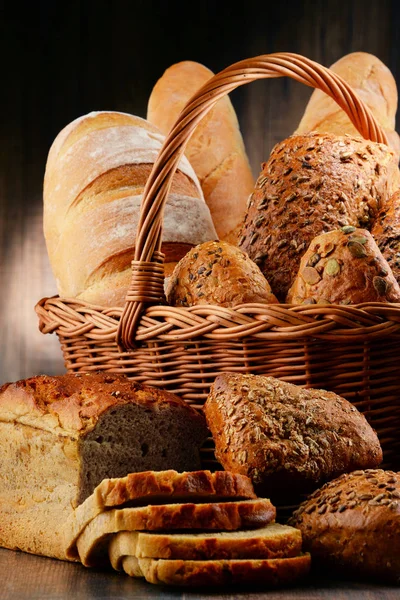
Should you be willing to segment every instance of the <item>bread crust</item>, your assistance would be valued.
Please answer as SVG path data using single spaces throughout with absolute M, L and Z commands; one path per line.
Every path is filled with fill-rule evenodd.
M 292 304 L 356 304 L 366 302 L 400 302 L 400 287 L 388 263 L 385 259 L 371 233 L 364 229 L 358 229 L 351 227 L 345 227 L 340 230 L 324 233 L 314 238 L 301 259 L 298 273 L 288 293 L 286 301 Z
M 376 218 L 372 228 L 371 232 L 383 256 L 388 263 L 398 283 L 400 283 L 400 190 L 393 194 L 387 202 L 383 205 Z
M 246 208 L 246 202 L 254 187 L 254 178 L 245 148 L 236 113 L 229 96 L 224 96 L 215 105 L 199 122 L 188 141 L 185 152 L 198 177 L 218 234 L 218 238 L 233 243 L 237 243 L 237 229 L 243 218 Z M 209 68 L 195 61 L 181 61 L 170 66 L 156 82 L 149 97 L 147 112 L 147 119 L 167 135 L 176 121 L 180 112 L 191 98 L 214 74 Z
M 166 294 L 168 303 L 173 306 L 191 306 L 201 304 L 214 304 L 226 307 L 233 307 L 240 304 L 253 302 L 258 303 L 275 304 L 279 302 L 272 292 L 268 282 L 257 265 L 249 258 L 247 254 L 232 244 L 222 241 L 202 243 L 194 247 L 179 261 L 167 283 Z
M 303 554 L 295 557 L 260 560 L 253 559 L 235 560 L 219 560 L 197 561 L 169 560 L 140 558 L 132 561 L 130 556 L 123 560 L 123 568 L 128 575 L 135 576 L 139 568 L 148 583 L 196 587 L 236 585 L 256 585 L 260 584 L 271 588 L 284 587 L 295 583 L 309 574 L 311 566 L 311 555 Z
M 108 553 L 108 546 L 111 535 L 120 531 L 141 531 L 180 530 L 184 529 L 209 531 L 218 530 L 232 531 L 242 528 L 258 528 L 274 521 L 276 514 L 276 509 L 269 499 L 263 498 L 258 498 L 250 500 L 217 502 L 211 502 L 202 504 L 188 503 L 152 505 L 141 507 L 115 509 L 100 513 L 86 526 L 77 539 L 76 546 L 81 562 L 86 566 L 98 566 L 102 564 L 109 564 Z M 67 555 L 73 557 L 74 549 L 68 549 Z
M 394 152 L 384 145 L 345 135 L 309 133 L 302 135 L 293 135 L 277 144 L 272 150 L 268 159 L 263 165 L 246 213 L 238 246 L 258 265 L 271 286 L 272 291 L 281 302 L 285 301 L 286 295 L 298 271 L 300 260 L 313 238 L 322 233 L 349 225 L 369 230 L 382 204 L 398 187 L 399 172 Z
M 302 530 L 304 548 L 312 554 L 313 562 L 321 568 L 347 576 L 389 583 L 400 583 L 400 474 L 389 470 L 375 469 L 368 469 L 346 474 L 325 484 L 302 503 L 289 520 L 289 524 Z
M 277 523 L 272 523 L 255 530 L 245 530 L 233 532 L 198 533 L 168 533 L 130 532 L 122 531 L 113 535 L 109 545 L 109 558 L 114 569 L 121 570 L 123 557 L 131 555 L 140 558 L 195 560 L 256 559 L 266 559 L 290 557 L 299 555 L 302 550 L 302 541 L 301 534 L 298 529 Z
M 251 478 L 256 492 L 260 495 L 267 493 L 276 504 L 291 499 L 294 504 L 301 494 L 308 493 L 326 481 L 341 474 L 355 469 L 379 466 L 382 460 L 382 451 L 377 435 L 365 418 L 351 403 L 334 393 L 323 390 L 307 389 L 270 377 L 247 374 L 223 373 L 216 377 L 204 406 L 204 413 L 215 444 L 215 454 L 217 459 L 226 470 L 242 473 Z

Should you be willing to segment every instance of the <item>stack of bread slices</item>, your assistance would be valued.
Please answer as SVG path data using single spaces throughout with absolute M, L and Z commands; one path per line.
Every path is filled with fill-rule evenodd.
M 160 584 L 195 586 L 257 583 L 273 587 L 290 585 L 308 574 L 310 569 L 310 554 L 302 552 L 302 536 L 299 529 L 275 522 L 276 509 L 269 499 L 257 497 L 250 479 L 245 476 L 224 471 L 211 472 L 206 470 L 190 472 L 167 471 L 133 473 L 123 478 L 105 479 L 77 509 L 65 524 L 63 532 L 68 559 L 83 563 L 86 567 L 108 568 L 123 572 L 133 577 L 140 577 L 151 583 Z

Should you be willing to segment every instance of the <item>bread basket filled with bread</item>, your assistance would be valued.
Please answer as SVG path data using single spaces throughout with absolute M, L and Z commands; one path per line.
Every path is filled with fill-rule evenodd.
M 211 76 L 191 95 L 163 137 L 144 119 L 142 134 L 133 134 L 132 115 L 99 113 L 66 128 L 52 146 L 46 168 L 45 193 L 48 198 L 60 197 L 56 210 L 48 204 L 45 214 L 46 241 L 61 294 L 38 301 L 36 308 L 41 333 L 58 335 L 67 372 L 102 371 L 125 374 L 135 381 L 174 392 L 195 408 L 203 408 L 216 377 L 224 373 L 266 375 L 306 388 L 316 388 L 334 392 L 354 404 L 377 432 L 382 447 L 384 467 L 397 469 L 400 462 L 400 318 L 399 255 L 395 237 L 400 235 L 397 205 L 400 182 L 396 144 L 364 100 L 340 74 L 305 57 L 285 52 L 244 59 Z M 254 184 L 245 168 L 230 176 L 230 190 L 217 223 L 201 196 L 218 169 L 202 174 L 202 190 L 193 172 L 199 148 L 186 151 L 198 130 L 234 89 L 245 84 L 275 77 L 289 77 L 316 90 L 350 121 L 352 133 L 313 129 L 297 132 L 275 145 Z M 214 443 L 210 437 L 202 449 L 204 468 L 219 469 L 214 452 Z M 132 158 L 129 145 L 134 137 L 148 140 L 147 150 Z M 107 144 L 114 144 L 117 124 L 121 133 L 113 158 L 105 158 Z M 246 190 L 246 205 L 236 214 L 235 192 Z M 117 245 L 122 236 L 133 228 L 134 236 L 124 248 Z M 132 168 L 137 170 L 135 190 L 132 181 Z M 212 161 L 213 149 L 210 141 L 207 155 Z M 62 175 L 56 170 L 62 159 L 64 163 Z M 131 203 L 121 204 L 129 191 Z M 213 134 L 217 145 L 218 128 Z

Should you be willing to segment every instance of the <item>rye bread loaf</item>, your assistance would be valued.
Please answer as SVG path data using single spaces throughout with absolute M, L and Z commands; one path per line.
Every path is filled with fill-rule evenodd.
M 221 241 L 211 241 L 195 246 L 177 264 L 166 286 L 166 296 L 169 304 L 175 306 L 191 306 L 199 304 L 213 304 L 228 307 L 232 307 L 244 303 L 266 303 L 271 304 L 279 302 L 272 292 L 268 282 L 257 265 L 249 258 L 247 254 L 232 244 Z
M 392 471 L 379 469 L 366 469 L 346 474 L 325 484 L 302 503 L 289 520 L 289 524 L 302 530 L 304 548 L 310 552 L 317 568 L 326 570 L 330 573 L 343 574 L 347 577 L 356 577 L 363 581 L 372 579 L 388 583 L 400 583 L 400 474 Z
M 383 205 L 376 218 L 372 227 L 371 232 L 383 256 L 386 260 L 391 268 L 394 276 L 399 284 L 400 282 L 400 190 L 398 190 Z
M 302 552 L 302 539 L 300 530 L 280 523 L 273 523 L 256 529 L 206 533 L 180 532 L 176 533 L 166 532 L 159 533 L 122 531 L 113 535 L 108 548 L 109 556 L 112 567 L 116 570 L 122 570 L 122 561 L 125 556 L 134 556 L 138 558 L 145 558 L 195 560 L 248 559 L 266 559 L 296 556 Z
M 312 241 L 301 259 L 299 270 L 288 292 L 286 302 L 293 304 L 357 304 L 365 302 L 400 302 L 400 287 L 388 263 L 383 256 L 371 233 L 366 230 L 348 226 L 341 229 L 318 235 Z
M 378 466 L 382 460 L 382 450 L 377 435 L 365 418 L 351 403 L 334 393 L 316 389 L 308 389 L 267 376 L 248 374 L 222 373 L 216 377 L 204 406 L 204 411 L 215 445 L 215 456 L 226 470 L 243 474 L 251 478 L 256 492 L 261 496 L 265 494 L 276 504 L 287 504 L 288 497 L 294 505 L 297 498 L 342 473 L 358 469 Z
M 77 550 L 79 558 L 83 565 L 92 566 L 109 565 L 108 546 L 112 535 L 121 531 L 171 531 L 175 530 L 230 531 L 246 528 L 258 528 L 274 521 L 276 516 L 276 509 L 269 499 L 263 498 L 258 498 L 250 500 L 198 503 L 185 503 L 154 505 L 139 507 L 115 509 L 102 512 L 85 527 L 77 539 L 76 548 L 70 548 L 69 557 Z
M 394 152 L 385 145 L 345 135 L 311 133 L 302 135 L 293 135 L 277 144 L 272 150 L 268 159 L 263 165 L 248 206 L 238 244 L 261 269 L 278 300 L 283 301 L 297 273 L 301 257 L 314 237 L 322 233 L 347 225 L 369 229 L 382 204 L 398 188 L 399 172 Z
M 200 560 L 192 561 L 126 557 L 123 561 L 123 568 L 126 574 L 135 577 L 143 576 L 147 582 L 155 584 L 194 587 L 238 585 L 245 585 L 246 589 L 250 586 L 259 585 L 269 588 L 287 587 L 302 580 L 309 574 L 311 566 L 311 556 L 307 552 L 296 557 L 272 559 L 214 560 Z
M 61 526 L 73 512 L 77 505 L 84 501 L 104 478 L 122 477 L 134 471 L 174 469 L 180 472 L 200 469 L 200 447 L 208 435 L 204 416 L 175 395 L 131 381 L 124 375 L 92 373 L 88 374 L 69 374 L 52 377 L 43 375 L 4 385 L 0 390 L 0 546 L 58 558 L 66 558 Z
M 148 471 L 128 474 L 125 478 L 104 479 L 84 502 L 77 507 L 67 520 L 62 529 L 67 554 L 72 558 L 76 555 L 76 541 L 82 531 L 96 516 L 104 511 L 113 508 L 129 507 L 150 504 L 162 504 L 168 501 L 175 503 L 189 501 L 193 503 L 198 502 L 225 500 L 251 499 L 256 497 L 251 480 L 244 476 L 223 471 L 211 472 L 207 470 L 203 470 L 180 473 L 174 470 L 165 471 Z

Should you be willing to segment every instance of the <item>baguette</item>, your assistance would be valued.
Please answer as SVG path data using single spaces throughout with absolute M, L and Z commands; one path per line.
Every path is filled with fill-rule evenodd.
M 144 187 L 165 138 L 154 125 L 139 117 L 123 113 L 102 111 L 88 114 L 74 120 L 59 133 L 51 146 L 46 165 L 43 196 L 44 206 L 44 234 L 49 258 L 60 296 L 80 299 L 101 306 L 123 306 L 131 280 L 131 262 L 134 256 L 135 242 Z M 165 255 L 165 272 L 168 276 L 177 262 L 195 244 L 218 238 L 197 177 L 187 159 L 183 156 L 173 180 L 164 213 L 162 250 Z
M 330 66 L 330 70 L 342 77 L 356 92 L 372 112 L 377 121 L 385 131 L 391 148 L 399 157 L 400 151 L 400 138 L 395 129 L 398 100 L 398 92 L 395 79 L 389 68 L 375 55 L 364 52 L 353 52 L 342 57 Z M 303 134 L 314 130 L 323 133 L 359 135 L 346 113 L 326 94 L 320 90 L 314 90 L 307 105 L 295 134 Z
M 206 116 L 198 124 L 188 141 L 185 152 L 200 182 L 207 205 L 208 204 L 219 239 L 233 243 L 237 243 L 237 234 L 246 209 L 246 204 L 254 186 L 254 179 L 245 148 L 236 114 L 229 97 L 225 96 L 219 100 Z M 199 63 L 192 61 L 182 61 L 171 66 L 167 69 L 153 87 L 148 102 L 147 119 L 157 127 L 163 134 L 167 135 L 176 121 L 179 114 L 189 100 L 214 74 L 211 70 Z
M 200 448 L 208 434 L 204 416 L 175 395 L 131 381 L 126 376 L 101 373 L 69 374 L 52 377 L 40 376 L 4 385 L 0 390 L 0 546 L 62 559 L 68 559 L 60 527 L 74 514 L 74 509 L 88 497 L 104 478 L 118 478 L 137 471 L 174 469 L 178 471 L 198 470 L 200 466 Z

